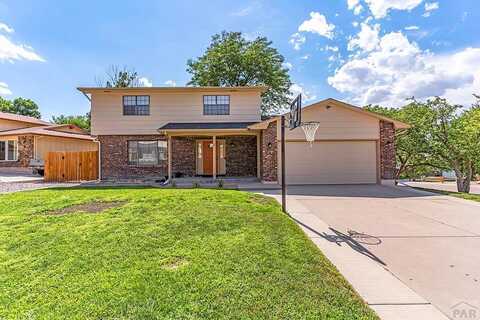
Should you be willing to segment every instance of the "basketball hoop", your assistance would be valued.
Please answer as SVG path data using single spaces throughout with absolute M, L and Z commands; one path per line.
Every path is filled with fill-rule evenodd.
M 312 147 L 315 140 L 315 134 L 317 130 L 319 127 L 320 123 L 315 121 L 310 121 L 308 122 L 302 122 L 300 126 L 304 132 L 306 139 L 306 141 L 310 143 L 310 147 Z

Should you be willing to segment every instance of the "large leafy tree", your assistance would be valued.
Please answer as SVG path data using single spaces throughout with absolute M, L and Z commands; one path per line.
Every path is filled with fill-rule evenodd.
M 0 111 L 5 112 L 28 116 L 40 119 L 41 115 L 38 105 L 31 99 L 17 98 L 12 101 L 0 97 Z
M 474 108 L 461 112 L 460 110 L 461 106 L 451 105 L 444 99 L 438 97 L 427 102 L 435 112 L 435 116 L 432 120 L 431 125 L 431 148 L 432 152 L 438 159 L 446 164 L 455 172 L 458 192 L 470 192 L 470 184 L 474 176 L 480 152 L 480 108 Z
M 475 105 L 468 110 L 458 105 L 452 105 L 445 99 L 437 97 L 424 102 L 414 100 L 409 104 L 397 110 L 379 107 L 367 107 L 368 109 L 411 124 L 413 128 L 398 132 L 396 138 L 398 170 L 397 177 L 403 172 L 407 172 L 424 166 L 446 170 L 451 170 L 455 171 L 458 192 L 469 192 L 471 180 L 480 167 L 479 159 L 480 149 L 480 108 Z
M 75 115 L 65 116 L 67 115 L 53 116 L 51 121 L 57 124 L 73 124 L 79 127 L 88 131 L 90 131 L 91 120 L 90 116 L 90 112 L 86 113 L 88 114 L 82 115 Z
M 251 41 L 246 40 L 240 32 L 224 32 L 213 36 L 211 43 L 204 54 L 196 59 L 189 59 L 187 70 L 192 76 L 189 85 L 200 86 L 220 86 L 224 87 L 235 86 L 255 86 L 263 85 L 269 88 L 262 96 L 262 114 L 266 115 L 282 112 L 288 103 L 289 90 L 291 83 L 288 70 L 282 66 L 284 58 L 276 49 L 271 46 L 271 42 L 264 37 L 259 37 Z
M 432 112 L 427 106 L 412 100 L 410 103 L 401 108 L 387 108 L 379 106 L 365 106 L 367 110 L 410 124 L 411 128 L 404 130 L 397 130 L 395 139 L 397 168 L 395 177 L 397 180 L 402 176 L 409 176 L 413 177 L 429 171 L 433 168 L 443 169 L 445 166 L 434 159 L 429 152 L 428 136 L 430 120 L 432 116 Z

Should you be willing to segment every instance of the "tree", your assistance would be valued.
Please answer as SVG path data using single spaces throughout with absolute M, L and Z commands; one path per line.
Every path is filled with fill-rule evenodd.
M 395 139 L 397 168 L 395 174 L 395 179 L 398 180 L 401 176 L 416 177 L 421 174 L 427 172 L 431 167 L 442 169 L 442 164 L 433 159 L 429 153 L 428 134 L 429 126 L 431 115 L 431 110 L 426 106 L 415 101 L 413 101 L 401 108 L 388 108 L 377 106 L 366 106 L 365 109 L 411 125 L 411 128 L 404 130 L 397 130 Z
M 421 103 L 413 98 L 411 103 L 399 109 L 395 109 L 367 106 L 368 110 L 376 112 L 413 125 L 406 131 L 399 131 L 396 135 L 397 161 L 398 165 L 397 178 L 404 172 L 418 172 L 419 168 L 426 167 L 444 170 L 451 170 L 455 171 L 458 192 L 469 192 L 471 180 L 480 167 L 479 155 L 480 151 L 480 109 L 475 103 L 469 111 L 461 106 L 451 104 L 445 99 L 437 97 Z
M 88 113 L 84 115 L 68 116 L 65 115 L 55 116 L 52 117 L 52 122 L 58 124 L 72 124 L 77 126 L 85 130 L 90 131 L 91 121 L 90 112 L 88 112 Z
M 284 59 L 265 37 L 258 37 L 252 41 L 246 40 L 240 32 L 224 32 L 213 36 L 211 43 L 204 54 L 196 59 L 190 59 L 187 64 L 187 70 L 192 76 L 189 85 L 198 86 L 219 86 L 223 87 L 238 86 L 267 86 L 268 90 L 262 94 L 262 114 L 266 115 L 281 112 L 288 104 L 291 83 L 287 68 L 282 67 Z
M 38 105 L 33 101 L 31 99 L 17 98 L 12 101 L 5 99 L 0 97 L 0 111 L 5 112 L 22 115 L 33 117 L 39 119 L 41 118 L 41 116 Z
M 102 79 L 98 78 L 96 80 L 98 86 L 102 87 L 117 88 L 136 87 L 140 86 L 138 74 L 134 69 L 130 69 L 126 67 L 122 68 L 116 65 L 111 65 L 106 72 L 106 79 Z

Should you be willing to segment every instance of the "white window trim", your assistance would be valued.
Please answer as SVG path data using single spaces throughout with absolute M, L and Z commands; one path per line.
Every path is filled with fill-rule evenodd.
M 8 158 L 8 143 L 9 141 L 13 141 L 14 143 L 14 155 L 15 159 L 8 159 L 0 160 L 0 162 L 14 162 L 18 161 L 19 156 L 18 147 L 18 139 L 14 138 L 9 138 L 11 139 L 5 138 L 0 138 L 0 143 L 5 143 L 5 157 Z

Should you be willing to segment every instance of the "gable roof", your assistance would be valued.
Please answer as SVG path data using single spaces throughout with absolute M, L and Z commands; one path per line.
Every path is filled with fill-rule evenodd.
M 381 120 L 393 123 L 396 129 L 406 129 L 411 127 L 409 124 L 386 117 L 379 114 L 368 111 L 363 108 L 358 107 L 332 98 L 329 98 L 324 100 L 313 103 L 302 108 L 302 112 L 305 110 L 316 107 L 320 105 L 330 105 L 343 108 L 371 117 Z M 266 129 L 269 123 L 278 120 L 280 116 L 275 116 L 271 118 L 259 123 L 249 126 L 250 129 Z M 284 115 L 286 116 L 290 113 L 286 113 Z
M 12 113 L 0 112 L 0 119 L 3 119 L 13 121 L 35 124 L 40 125 L 52 125 L 52 123 L 47 122 L 33 117 L 15 114 Z
M 64 127 L 66 125 L 49 125 L 51 126 L 32 127 L 16 129 L 3 131 L 0 131 L 0 136 L 9 136 L 24 135 L 28 134 L 37 135 L 58 137 L 76 139 L 92 141 L 95 138 L 87 134 L 72 133 L 63 131 L 55 130 L 60 127 Z

